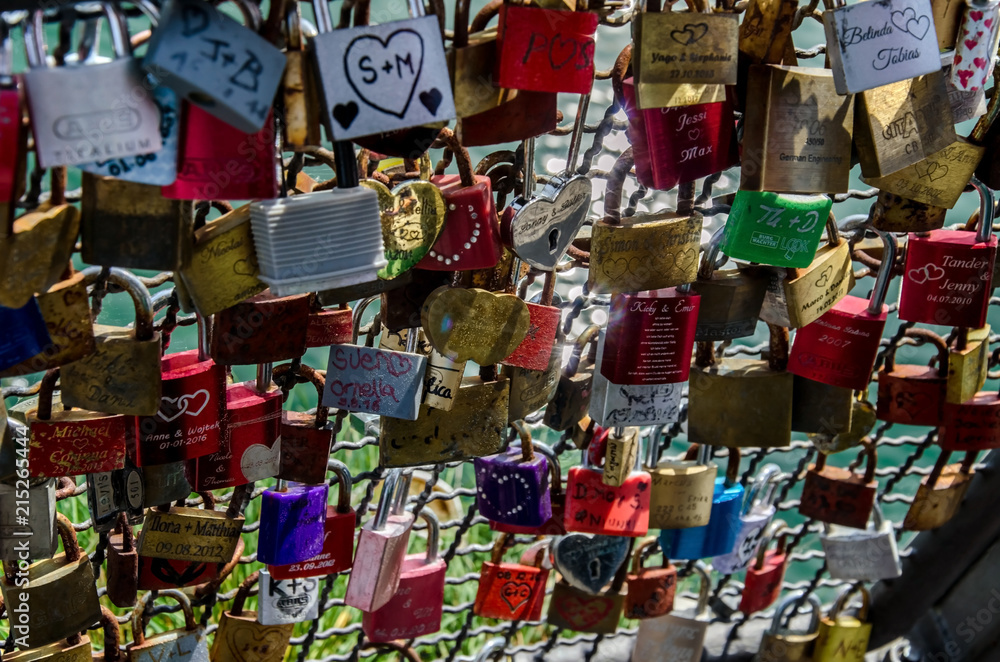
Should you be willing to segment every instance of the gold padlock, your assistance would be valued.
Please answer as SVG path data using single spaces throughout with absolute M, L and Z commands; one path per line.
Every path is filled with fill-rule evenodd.
M 880 189 L 872 209 L 872 224 L 874 228 L 887 232 L 927 232 L 943 227 L 947 209 L 911 200 Z
M 253 585 L 258 582 L 259 571 L 254 571 L 240 585 L 230 609 L 223 612 L 211 649 L 210 658 L 213 662 L 281 662 L 287 649 L 295 623 L 265 626 L 257 622 L 257 612 L 242 609 Z
M 788 47 L 792 42 L 791 33 L 799 0 L 750 0 L 747 10 L 739 31 L 739 51 L 741 62 L 745 61 L 749 64 L 782 64 Z M 745 79 L 741 70 L 740 81 Z M 785 60 L 784 64 L 795 64 Z M 794 58 L 794 47 L 792 51 Z
M 561 367 L 562 343 L 557 339 L 552 348 L 548 365 L 545 370 L 535 370 L 514 366 L 504 365 L 501 372 L 510 381 L 510 394 L 508 408 L 508 422 L 521 420 L 545 406 L 554 398 L 559 382 Z
M 984 386 L 988 367 L 990 325 L 977 329 L 959 328 L 948 358 L 948 375 L 946 389 L 946 402 L 960 404 L 972 398 Z
M 952 452 L 942 451 L 930 474 L 922 479 L 902 525 L 905 530 L 921 531 L 936 529 L 948 521 L 956 514 L 972 480 L 977 451 L 968 451 L 963 461 L 959 464 L 946 464 Z
M 647 453 L 643 468 L 651 475 L 649 528 L 674 529 L 704 526 L 709 522 L 718 466 L 709 460 L 711 447 L 706 445 L 690 446 L 695 450 L 696 458 L 676 460 L 660 460 L 659 440 L 664 426 L 657 426 L 652 429 L 647 445 Z
M 287 6 L 286 23 L 287 38 L 286 43 L 286 63 L 282 84 L 285 115 L 284 119 L 285 141 L 289 146 L 302 147 L 321 144 L 321 113 L 317 85 L 313 68 L 313 54 L 308 50 L 302 33 L 299 3 L 295 2 Z
M 779 603 L 769 629 L 763 634 L 760 648 L 754 662 L 810 662 L 817 637 L 822 608 L 819 599 L 812 593 L 805 595 L 805 591 L 797 591 L 788 595 Z M 805 631 L 799 632 L 781 626 L 789 608 L 804 600 L 807 601 L 811 609 L 809 625 Z
M 613 428 L 608 434 L 605 448 L 602 481 L 605 485 L 621 486 L 629 476 L 637 467 L 637 463 L 640 447 L 638 427 L 628 427 L 624 428 Z
M 816 433 L 835 435 L 850 431 L 854 408 L 854 393 L 851 389 L 825 384 L 795 375 L 793 385 L 792 418 L 792 430 L 797 432 Z
M 80 225 L 80 214 L 78 208 L 60 203 L 46 209 L 40 208 L 15 219 L 10 232 L 0 239 L 0 305 L 10 308 L 22 308 L 36 292 L 43 292 L 59 280 L 71 257 Z
M 866 622 L 870 603 L 870 592 L 862 585 L 846 588 L 834 604 L 829 615 L 822 618 L 819 625 L 817 638 L 812 659 L 816 662 L 863 662 L 867 651 L 872 625 Z M 856 591 L 861 594 L 862 604 L 855 617 L 843 614 L 850 598 Z
M 481 30 L 470 35 L 469 18 L 470 0 L 457 0 L 455 10 L 453 46 L 446 53 L 453 84 L 453 93 L 457 118 L 464 118 L 488 111 L 514 98 L 518 91 L 496 87 L 493 83 L 496 57 L 497 32 L 496 28 Z

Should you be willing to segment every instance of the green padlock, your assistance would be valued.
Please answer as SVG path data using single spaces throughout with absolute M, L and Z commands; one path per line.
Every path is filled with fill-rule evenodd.
M 804 268 L 811 264 L 823 234 L 827 219 L 832 208 L 832 198 L 821 195 L 793 195 L 739 190 L 736 194 L 722 240 L 722 250 L 728 257 L 771 266 L 791 268 Z

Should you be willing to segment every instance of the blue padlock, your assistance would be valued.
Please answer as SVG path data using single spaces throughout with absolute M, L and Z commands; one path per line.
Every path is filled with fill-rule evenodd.
M 52 344 L 37 299 L 32 297 L 23 307 L 15 309 L 0 306 L 0 372 L 19 364 L 41 353 Z
M 726 475 L 716 479 L 709 523 L 705 526 L 682 529 L 662 530 L 660 536 L 660 544 L 668 558 L 678 560 L 702 559 L 729 553 L 734 547 L 740 528 L 740 516 L 745 488 L 739 483 L 740 454 L 738 449 L 730 448 Z
M 303 562 L 319 554 L 323 550 L 329 485 L 325 483 L 320 485 L 293 484 L 288 488 L 283 487 L 283 481 L 279 480 L 275 490 L 266 490 L 261 496 L 260 526 L 258 540 L 257 561 L 271 565 L 286 565 Z

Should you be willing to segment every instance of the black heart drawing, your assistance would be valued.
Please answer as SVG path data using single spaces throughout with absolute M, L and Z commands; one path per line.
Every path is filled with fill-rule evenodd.
M 671 31 L 671 38 L 676 42 L 682 45 L 691 45 L 703 38 L 707 34 L 709 27 L 707 23 L 698 23 L 696 24 L 685 24 L 683 30 L 675 30 Z
M 423 106 L 433 115 L 435 115 L 438 108 L 443 99 L 442 93 L 436 88 L 431 88 L 430 90 L 419 93 L 419 99 Z
M 557 33 L 552 39 L 549 50 L 549 56 L 550 64 L 553 70 L 559 70 L 569 62 L 577 53 L 579 45 L 575 39 L 571 37 L 564 38 L 561 33 Z M 555 53 L 558 47 L 559 53 Z
M 373 34 L 364 34 L 354 38 L 345 50 L 343 63 L 349 84 L 360 100 L 373 108 L 400 118 L 405 117 L 421 75 L 425 49 L 422 36 L 413 29 L 405 28 L 393 32 L 385 39 Z
M 333 114 L 334 119 L 344 128 L 347 129 L 358 115 L 359 111 L 359 107 L 353 100 L 345 104 L 338 104 L 334 107 Z

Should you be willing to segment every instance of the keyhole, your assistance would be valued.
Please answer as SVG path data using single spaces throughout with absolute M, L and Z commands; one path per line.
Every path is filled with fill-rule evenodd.
M 558 242 L 560 234 L 559 228 L 553 228 L 548 235 L 549 248 L 549 252 L 553 253 L 557 250 L 558 246 Z
M 590 561 L 589 566 L 591 578 L 596 580 L 600 575 L 600 560 L 595 558 Z

